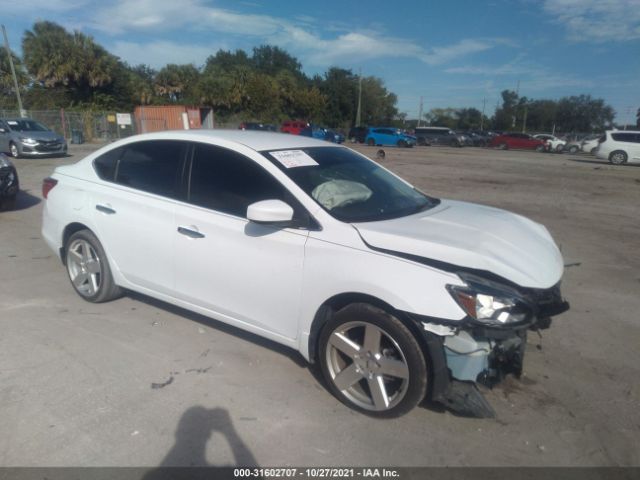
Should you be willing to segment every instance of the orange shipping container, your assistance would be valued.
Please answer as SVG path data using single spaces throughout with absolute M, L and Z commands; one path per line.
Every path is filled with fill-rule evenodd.
M 184 129 L 183 120 L 183 113 L 186 113 L 190 129 L 198 129 L 202 127 L 201 115 L 206 112 L 207 115 L 211 115 L 211 108 L 189 107 L 181 105 L 169 105 L 167 106 L 139 106 L 135 108 L 134 114 L 137 130 L 140 133 L 168 130 Z M 208 127 L 212 128 L 213 124 Z

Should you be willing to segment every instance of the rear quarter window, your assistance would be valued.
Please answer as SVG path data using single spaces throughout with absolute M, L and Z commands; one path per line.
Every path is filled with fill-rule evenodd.
M 612 133 L 611 136 L 613 140 L 623 142 L 635 142 L 636 135 L 635 134 L 625 133 Z
M 99 178 L 108 181 L 114 182 L 117 163 L 121 156 L 124 148 L 120 147 L 108 151 L 95 159 L 93 163 L 94 168 Z

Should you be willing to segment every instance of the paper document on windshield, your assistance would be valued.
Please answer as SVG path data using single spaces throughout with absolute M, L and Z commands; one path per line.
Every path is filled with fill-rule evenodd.
M 286 150 L 282 151 L 268 152 L 286 168 L 291 168 L 307 166 L 318 166 L 317 162 L 302 150 Z

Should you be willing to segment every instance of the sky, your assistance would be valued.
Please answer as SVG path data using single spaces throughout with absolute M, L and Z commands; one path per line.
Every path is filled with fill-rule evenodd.
M 476 107 L 490 116 L 501 101 L 500 92 L 505 89 L 518 90 L 520 95 L 535 99 L 587 94 L 603 99 L 615 109 L 617 123 L 634 122 L 640 103 L 640 0 L 449 0 L 355 1 L 345 0 L 299 1 L 166 0 L 0 0 L 0 21 L 6 26 L 12 48 L 19 53 L 23 34 L 38 20 L 49 20 L 92 36 L 109 51 L 132 65 L 143 63 L 157 68 L 169 63 L 191 63 L 201 67 L 208 56 L 219 50 L 251 49 L 262 44 L 277 45 L 297 57 L 308 75 L 321 74 L 333 65 L 381 78 L 389 90 L 398 96 L 398 109 L 410 118 L 417 118 L 422 100 L 424 113 L 433 108 Z

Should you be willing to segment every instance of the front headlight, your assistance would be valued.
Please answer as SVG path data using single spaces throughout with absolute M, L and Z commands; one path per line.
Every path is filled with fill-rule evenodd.
M 474 320 L 489 326 L 511 326 L 523 323 L 530 319 L 532 310 L 526 301 L 520 297 L 516 291 L 509 287 L 471 275 L 460 275 L 467 285 L 461 286 L 447 285 L 447 289 L 459 306 Z
M 21 137 L 20 139 L 21 143 L 26 144 L 24 145 L 34 146 L 38 144 L 37 140 L 30 138 L 23 138 Z

